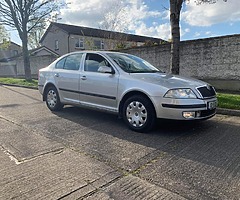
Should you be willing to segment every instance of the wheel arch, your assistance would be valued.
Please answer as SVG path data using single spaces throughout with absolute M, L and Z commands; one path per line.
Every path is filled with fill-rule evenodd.
M 119 104 L 118 111 L 119 109 L 119 117 L 122 118 L 123 111 L 123 107 L 125 102 L 129 97 L 137 95 L 142 96 L 143 96 L 149 100 L 149 101 L 152 105 L 154 109 L 155 113 L 156 116 L 156 108 L 152 101 L 148 95 L 141 91 L 130 91 L 125 94 L 124 95 L 121 100 Z
M 49 87 L 53 87 L 58 91 L 56 87 L 53 83 L 50 82 L 46 84 L 43 91 L 43 101 L 46 101 L 46 97 L 47 91 Z

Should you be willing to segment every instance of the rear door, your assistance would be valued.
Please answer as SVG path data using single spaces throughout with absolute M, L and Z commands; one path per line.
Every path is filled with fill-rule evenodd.
M 107 60 L 103 56 L 96 53 L 87 53 L 85 57 L 84 66 L 83 70 L 80 77 L 80 93 L 81 93 L 80 97 L 81 103 L 89 105 L 95 107 L 101 107 L 112 110 L 112 109 L 116 110 L 117 105 L 117 101 L 116 96 L 117 98 L 118 87 L 119 73 L 115 70 L 113 68 Z M 108 67 L 112 73 L 109 72 L 105 73 L 99 71 L 100 67 L 104 67 L 104 68 Z
M 56 65 L 54 71 L 54 76 L 55 82 L 58 88 L 60 97 L 62 102 L 71 103 L 79 103 L 79 88 L 80 90 L 79 82 L 80 72 L 79 70 L 81 61 L 83 54 L 84 53 L 76 53 L 67 56 L 60 60 Z

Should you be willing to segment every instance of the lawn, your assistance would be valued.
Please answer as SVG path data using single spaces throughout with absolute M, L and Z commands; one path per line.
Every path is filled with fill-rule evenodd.
M 217 93 L 218 101 L 218 107 L 222 108 L 233 109 L 240 110 L 240 95 L 236 94 L 222 93 Z M 0 83 L 11 84 L 13 84 L 22 86 L 26 86 L 37 87 L 38 83 L 38 81 L 33 79 L 32 81 L 26 81 L 25 79 L 9 78 L 0 78 Z
M 233 109 L 240 110 L 240 95 L 234 94 L 218 93 L 217 92 L 218 102 L 218 107 L 223 108 Z
M 37 87 L 38 85 L 38 81 L 33 79 L 32 81 L 26 81 L 25 79 L 13 78 L 0 78 L 0 83 L 9 84 L 13 84 L 22 86 L 26 86 Z

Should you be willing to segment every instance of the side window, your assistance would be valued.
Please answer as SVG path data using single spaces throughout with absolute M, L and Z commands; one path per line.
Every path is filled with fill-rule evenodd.
M 61 59 L 60 62 L 59 60 L 55 66 L 56 69 L 63 69 L 64 67 L 65 62 L 66 58 Z
M 111 68 L 111 66 L 107 60 L 101 56 L 97 54 L 89 53 L 86 55 L 86 59 L 84 65 L 84 71 L 97 72 L 98 72 L 99 67 L 103 66 L 107 66 Z
M 81 53 L 77 53 L 79 54 L 73 54 L 68 56 L 66 59 L 63 69 L 70 70 L 79 70 L 81 59 L 83 54 Z

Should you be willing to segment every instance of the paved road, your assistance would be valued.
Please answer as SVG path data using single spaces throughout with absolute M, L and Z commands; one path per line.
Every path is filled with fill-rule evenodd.
M 5 86 L 0 86 L 0 199 L 75 199 L 79 198 L 94 199 L 240 199 L 240 117 L 218 115 L 207 121 L 195 123 L 188 123 L 168 121 L 158 121 L 158 126 L 155 131 L 147 134 L 133 132 L 126 128 L 123 122 L 114 115 L 68 106 L 60 112 L 53 113 L 48 110 L 38 91 L 29 89 Z

